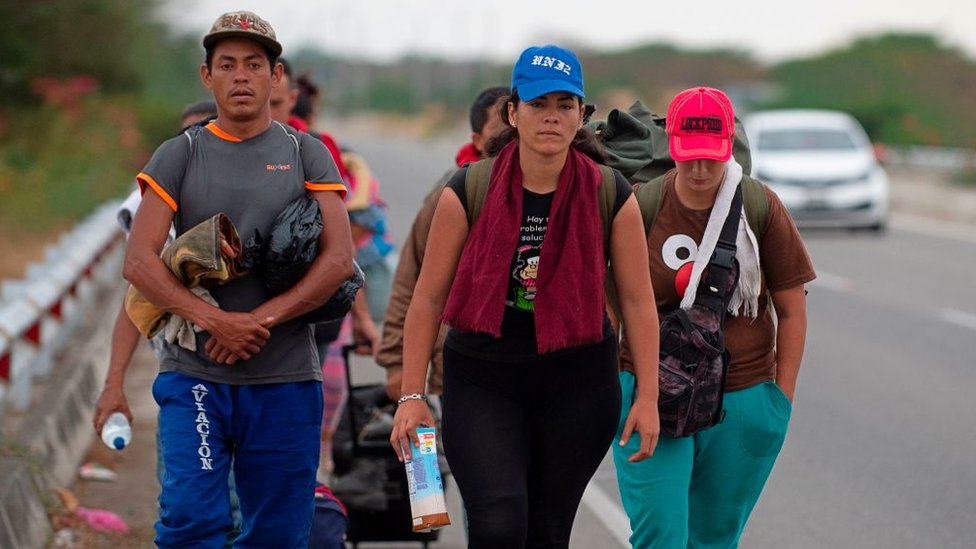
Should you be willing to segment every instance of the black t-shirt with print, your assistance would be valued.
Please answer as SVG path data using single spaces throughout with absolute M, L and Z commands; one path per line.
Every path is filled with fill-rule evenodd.
M 538 358 L 535 333 L 534 304 L 540 249 L 544 240 L 554 193 L 539 194 L 523 189 L 523 211 L 519 241 L 509 267 L 509 280 L 500 338 L 484 333 L 466 331 L 453 328 L 449 331 L 446 344 L 459 353 L 479 359 L 506 362 L 518 362 Z M 615 172 L 616 196 L 612 212 L 614 217 L 632 193 L 631 186 L 619 172 Z M 460 169 L 446 185 L 459 197 L 463 207 L 467 210 L 465 184 L 466 169 Z M 604 321 L 606 337 L 613 337 L 609 321 L 605 316 Z M 566 349 L 545 355 L 554 356 L 573 349 Z

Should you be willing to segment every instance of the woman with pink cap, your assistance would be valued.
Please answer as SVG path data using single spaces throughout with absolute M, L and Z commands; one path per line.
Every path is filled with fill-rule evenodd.
M 581 66 L 574 52 L 553 45 L 526 49 L 514 65 L 511 96 L 501 114 L 510 128 L 487 148 L 498 156 L 460 169 L 442 193 L 432 224 L 424 262 L 405 324 L 402 391 L 391 442 L 399 455 L 409 458 L 409 441 L 418 425 L 434 424 L 423 393 L 428 361 L 441 318 L 451 328 L 444 348 L 443 429 L 445 451 L 467 511 L 469 548 L 567 547 L 576 511 L 585 487 L 607 452 L 618 422 L 621 395 L 617 374 L 617 342 L 606 313 L 604 290 L 608 261 L 613 267 L 625 321 L 633 324 L 640 341 L 633 345 L 635 368 L 642 390 L 625 414 L 624 439 L 632 442 L 630 460 L 646 459 L 653 451 L 659 429 L 657 411 L 657 325 L 640 214 L 628 183 L 620 174 L 601 167 L 602 149 L 591 132 L 583 129 L 584 96 Z M 480 169 L 491 170 L 482 209 L 469 228 L 469 187 Z
M 724 419 L 714 426 L 679 439 L 662 433 L 654 456 L 638 463 L 627 461 L 634 441 L 612 446 L 621 496 L 632 526 L 631 545 L 640 548 L 722 548 L 735 547 L 784 442 L 806 335 L 806 302 L 804 285 L 816 277 L 809 255 L 789 214 L 774 193 L 760 184 L 756 185 L 769 207 L 765 223 L 756 234 L 747 221 L 745 208 L 738 213 L 732 210 L 737 187 L 747 178 L 733 157 L 734 111 L 729 98 L 718 89 L 699 87 L 680 92 L 669 105 L 666 121 L 670 151 L 677 167 L 664 175 L 657 212 L 647 237 L 651 277 L 659 315 L 692 306 L 722 226 L 729 215 L 740 215 L 735 253 L 739 274 L 725 317 L 723 333 L 729 360 L 722 405 Z M 636 336 L 627 332 L 621 346 L 621 381 L 624 411 L 636 384 L 631 358 Z

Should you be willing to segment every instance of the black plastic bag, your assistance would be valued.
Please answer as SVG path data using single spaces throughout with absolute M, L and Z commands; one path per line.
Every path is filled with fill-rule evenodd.
M 321 214 L 317 201 L 305 195 L 288 204 L 274 219 L 269 234 L 265 238 L 256 228 L 253 235 L 246 243 L 242 260 L 244 267 L 250 269 L 263 279 L 266 290 L 273 295 L 279 294 L 291 287 L 305 274 L 318 253 L 318 239 L 323 228 Z M 317 309 L 307 313 L 303 319 L 310 323 L 325 322 L 340 319 L 348 313 L 352 306 L 358 291 L 365 283 L 365 275 L 353 259 L 354 274 L 343 282 L 329 301 Z

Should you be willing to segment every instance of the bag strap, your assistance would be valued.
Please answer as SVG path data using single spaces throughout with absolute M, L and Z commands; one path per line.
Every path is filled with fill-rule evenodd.
M 757 243 L 761 243 L 762 235 L 764 231 L 768 220 L 769 208 L 768 200 L 763 183 L 746 175 L 743 175 L 740 184 L 742 188 L 743 206 L 745 209 L 746 218 L 749 225 L 757 239 Z
M 477 219 L 484 204 L 489 184 L 494 158 L 488 158 L 469 164 L 466 169 L 465 179 L 466 211 L 469 229 L 473 228 L 474 224 Z
M 700 284 L 696 295 L 695 304 L 705 307 L 724 318 L 728 278 L 733 269 L 733 264 L 737 248 L 736 241 L 742 210 L 742 185 L 737 185 L 729 210 L 708 265 L 708 273 L 707 280 L 702 280 Z
M 610 243 L 612 228 L 613 210 L 616 200 L 616 181 L 613 169 L 604 165 L 600 165 L 601 177 L 601 184 L 599 196 L 599 208 L 604 231 L 604 236 L 605 254 L 609 258 L 610 250 Z
M 664 183 L 664 176 L 660 176 L 645 183 L 634 183 L 633 190 L 637 200 L 644 226 L 645 235 L 649 235 L 659 212 Z

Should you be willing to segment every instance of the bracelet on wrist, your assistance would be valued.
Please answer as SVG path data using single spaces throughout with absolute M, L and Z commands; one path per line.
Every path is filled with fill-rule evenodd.
M 426 394 L 416 393 L 412 393 L 405 395 L 401 396 L 397 401 L 398 405 L 402 404 L 410 400 L 417 400 L 428 401 L 428 398 Z

